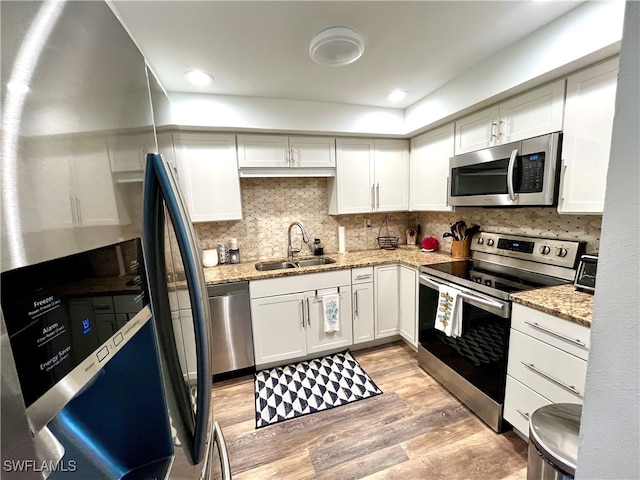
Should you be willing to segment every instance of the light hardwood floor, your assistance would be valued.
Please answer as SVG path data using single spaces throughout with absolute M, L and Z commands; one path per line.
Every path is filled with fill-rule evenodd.
M 527 443 L 514 433 L 496 434 L 445 389 L 418 366 L 416 354 L 401 341 L 384 346 L 351 352 L 384 393 L 378 396 L 333 409 L 297 418 L 255 430 L 253 375 L 214 384 L 212 397 L 215 417 L 222 427 L 226 439 L 234 479 L 387 479 L 526 479 Z

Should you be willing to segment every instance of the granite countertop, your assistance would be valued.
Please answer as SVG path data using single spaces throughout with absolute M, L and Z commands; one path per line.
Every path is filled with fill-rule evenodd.
M 204 267 L 205 280 L 208 285 L 221 284 L 240 281 L 248 281 L 319 272 L 388 264 L 399 264 L 415 268 L 422 265 L 449 262 L 454 260 L 449 254 L 441 251 L 431 252 L 422 252 L 419 247 L 400 246 L 395 250 L 387 250 L 379 249 L 341 253 L 331 253 L 326 256 L 336 261 L 332 264 L 291 269 L 264 271 L 256 271 L 255 264 L 262 261 L 251 260 L 236 264 L 219 265 L 215 267 Z M 525 291 L 511 295 L 512 301 L 585 326 L 590 327 L 593 307 L 593 295 L 576 291 L 572 284 Z M 268 260 L 271 261 L 286 261 L 286 257 Z M 313 257 L 295 257 L 296 260 Z
M 332 264 L 299 268 L 265 271 L 257 271 L 254 265 L 260 261 L 248 261 L 237 264 L 219 265 L 215 267 L 204 267 L 205 280 L 208 285 L 273 278 L 285 276 L 329 271 L 368 266 L 372 266 L 396 263 L 415 268 L 427 264 L 449 262 L 453 260 L 449 254 L 442 252 L 421 252 L 419 247 L 400 246 L 395 250 L 384 250 L 380 249 L 340 253 L 330 253 L 325 256 L 336 261 Z M 268 260 L 270 261 L 286 261 L 286 258 Z M 311 257 L 295 257 L 294 260 L 298 260 Z
M 591 326 L 593 306 L 593 295 L 575 290 L 574 284 L 567 284 L 558 286 L 544 288 L 526 291 L 517 293 L 510 296 L 513 302 L 550 314 L 590 328 Z

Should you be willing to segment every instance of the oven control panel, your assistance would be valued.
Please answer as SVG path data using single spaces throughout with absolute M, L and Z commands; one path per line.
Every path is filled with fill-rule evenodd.
M 572 269 L 576 268 L 577 263 L 585 248 L 585 243 L 578 241 L 522 236 L 490 232 L 480 232 L 473 237 L 471 245 L 471 251 L 480 252 L 533 261 Z

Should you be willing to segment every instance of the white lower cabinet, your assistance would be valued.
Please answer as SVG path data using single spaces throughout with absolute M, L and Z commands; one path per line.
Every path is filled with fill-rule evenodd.
M 252 281 L 250 283 L 250 289 L 254 350 L 257 368 L 267 364 L 273 364 L 330 350 L 349 347 L 353 342 L 353 335 L 350 270 L 335 271 Z M 325 332 L 324 323 L 323 296 L 339 293 L 339 330 L 334 332 Z
M 356 344 L 367 342 L 375 339 L 374 314 L 374 288 L 373 277 L 374 279 L 373 267 L 360 267 L 351 269 L 352 281 L 353 328 L 353 343 Z
M 418 281 L 417 271 L 412 268 L 401 266 L 399 268 L 399 325 L 400 335 L 408 342 L 412 345 L 417 348 L 417 303 Z
M 256 364 L 275 362 L 303 356 L 307 354 L 306 343 L 306 325 L 304 321 L 304 306 L 305 293 L 295 293 L 254 299 L 251 300 L 251 310 L 253 326 L 254 348 Z
M 383 265 L 374 268 L 375 302 L 375 339 L 399 334 L 399 282 L 398 265 Z
M 528 424 L 530 415 L 539 407 L 554 403 L 582 403 L 584 394 L 588 353 L 590 344 L 590 328 L 517 304 L 513 304 L 506 386 L 504 409 L 504 418 L 523 434 L 528 436 Z

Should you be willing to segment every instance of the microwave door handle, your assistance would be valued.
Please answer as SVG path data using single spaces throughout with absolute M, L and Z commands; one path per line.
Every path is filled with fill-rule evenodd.
M 507 187 L 510 200 L 514 202 L 518 199 L 518 195 L 515 192 L 513 180 L 514 171 L 515 167 L 515 163 L 518 155 L 518 149 L 514 149 L 511 154 L 508 166 L 507 179 Z

